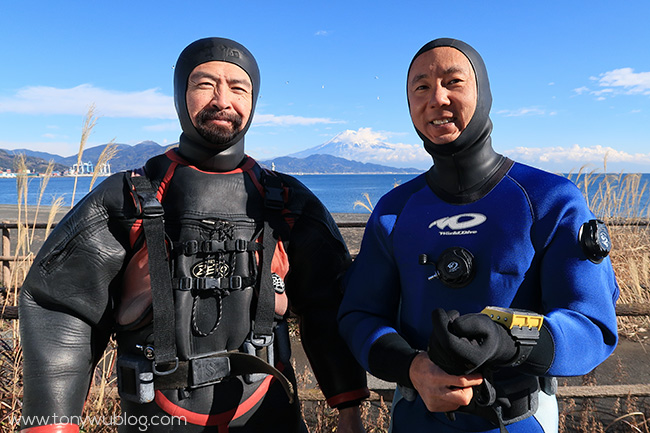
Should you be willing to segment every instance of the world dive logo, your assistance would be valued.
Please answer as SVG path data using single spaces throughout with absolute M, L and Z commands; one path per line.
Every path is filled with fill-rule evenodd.
M 485 215 L 477 213 L 466 213 L 438 219 L 429 224 L 429 229 L 436 227 L 440 230 L 440 235 L 469 235 L 478 234 L 477 230 L 471 230 L 474 228 L 484 223 L 488 219 Z

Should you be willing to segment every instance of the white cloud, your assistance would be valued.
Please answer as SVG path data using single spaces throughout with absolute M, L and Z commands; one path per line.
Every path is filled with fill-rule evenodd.
M 650 72 L 645 72 L 635 73 L 632 68 L 621 68 L 600 74 L 599 85 L 603 87 L 622 87 L 626 89 L 626 93 L 633 94 L 650 94 Z
M 363 128 L 363 127 L 356 130 L 347 130 L 337 135 L 332 141 L 335 140 L 351 143 L 361 144 L 366 147 L 371 147 L 389 139 L 389 133 L 378 131 L 374 131 L 369 127 Z
M 141 91 L 130 92 L 102 89 L 89 84 L 83 84 L 75 87 L 65 89 L 43 86 L 31 86 L 20 89 L 13 96 L 0 98 L 0 113 L 39 114 L 60 114 L 85 116 L 90 105 L 95 104 L 99 116 L 122 118 L 148 118 L 171 119 L 176 118 L 174 106 L 172 97 L 160 93 L 159 89 L 149 89 Z
M 12 96 L 0 98 L 0 113 L 15 113 L 32 115 L 57 114 L 85 116 L 90 105 L 95 104 L 98 116 L 118 118 L 177 119 L 172 97 L 163 94 L 157 89 L 129 92 L 102 89 L 89 84 L 83 84 L 75 87 L 65 89 L 42 86 L 31 86 L 20 89 Z M 253 123 L 258 126 L 286 126 L 345 123 L 343 121 L 316 117 L 312 118 L 290 115 L 255 114 Z M 157 132 L 179 130 L 179 125 L 176 121 L 143 127 L 144 130 Z
M 327 36 L 331 33 L 329 31 L 325 30 L 320 30 L 315 33 L 315 36 Z
M 641 72 L 637 73 L 631 68 L 621 68 L 603 73 L 596 77 L 590 77 L 590 80 L 598 83 L 600 90 L 592 90 L 587 87 L 581 87 L 573 90 L 579 95 L 586 94 L 590 94 L 595 96 L 597 100 L 603 100 L 610 96 L 614 96 L 622 94 L 631 95 L 650 95 L 650 72 Z
M 279 116 L 270 114 L 255 114 L 253 120 L 253 125 L 258 126 L 306 126 L 318 124 L 327 124 L 344 123 L 346 122 L 324 118 L 312 118 L 290 115 L 283 115 Z
M 614 89 L 608 88 L 600 90 L 592 91 L 591 94 L 601 97 L 606 95 L 614 93 Z
M 519 147 L 503 152 L 513 159 L 532 164 L 544 164 L 549 163 L 560 164 L 571 163 L 575 164 L 579 167 L 585 164 L 597 164 L 602 165 L 605 160 L 609 163 L 624 163 L 650 165 L 650 153 L 638 153 L 634 154 L 599 145 L 590 147 L 583 147 L 576 144 L 568 148 L 559 146 L 544 148 L 535 148 Z
M 583 86 L 575 89 L 573 91 L 579 95 L 581 95 L 585 93 L 589 93 L 590 91 L 589 87 Z
M 522 108 L 514 110 L 501 110 L 495 113 L 506 117 L 517 117 L 534 115 L 539 116 L 545 115 L 547 114 L 545 110 L 534 107 L 527 108 Z M 550 115 L 554 115 L 554 112 L 551 112 Z

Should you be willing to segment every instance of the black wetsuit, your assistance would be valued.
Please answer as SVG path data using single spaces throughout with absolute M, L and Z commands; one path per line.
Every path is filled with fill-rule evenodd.
M 156 311 L 152 311 L 148 248 L 142 233 L 141 182 L 134 193 L 134 177 L 148 180 L 164 211 L 164 224 L 173 296 L 175 346 L 180 368 L 170 376 L 154 376 L 155 394 L 153 402 L 141 403 L 122 398 L 123 431 L 164 431 L 299 432 L 305 429 L 296 400 L 292 404 L 279 379 L 272 375 L 250 376 L 233 365 L 233 373 L 213 382 L 197 376 L 216 365 L 200 361 L 216 354 L 245 352 L 255 318 L 262 280 L 272 275 L 263 269 L 264 238 L 274 237 L 271 271 L 284 280 L 286 291 L 276 290 L 273 317 L 273 357 L 263 356 L 296 387 L 290 360 L 286 300 L 299 319 L 303 345 L 321 387 L 331 406 L 338 407 L 354 404 L 367 395 L 365 376 L 337 332 L 336 313 L 341 297 L 339 280 L 349 263 L 349 254 L 332 218 L 315 196 L 293 177 L 262 170 L 254 160 L 243 154 L 243 136 L 251 121 L 231 142 L 216 147 L 200 136 L 190 122 L 185 103 L 186 79 L 196 65 L 212 60 L 231 62 L 243 68 L 251 77 L 255 98 L 259 91 L 259 75 L 254 59 L 244 47 L 230 40 L 212 38 L 194 42 L 182 53 L 175 71 L 176 104 L 183 129 L 179 148 L 149 160 L 143 169 L 111 176 L 83 199 L 58 225 L 38 254 L 22 288 L 20 301 L 21 333 L 24 352 L 24 427 L 47 425 L 50 431 L 77 431 L 76 425 L 64 426 L 60 422 L 79 420 L 95 366 L 111 335 L 115 335 L 120 359 L 147 363 L 147 349 L 163 339 L 154 330 Z M 264 177 L 271 177 L 282 192 L 280 201 L 269 211 Z M 122 396 L 132 395 L 133 384 L 123 379 Z

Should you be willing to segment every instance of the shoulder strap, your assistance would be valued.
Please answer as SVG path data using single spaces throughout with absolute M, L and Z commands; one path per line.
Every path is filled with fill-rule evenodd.
M 264 216 L 263 247 L 260 274 L 260 281 L 258 299 L 250 337 L 250 342 L 257 348 L 266 347 L 273 343 L 273 328 L 275 309 L 275 292 L 271 272 L 272 261 L 279 235 L 272 228 L 271 221 L 282 220 L 281 212 L 285 207 L 283 183 L 279 176 L 270 175 L 266 170 L 262 170 L 260 176 L 264 206 Z M 256 175 L 250 172 L 251 179 Z
M 274 236 L 268 221 L 264 221 L 263 244 L 261 267 L 259 274 L 260 280 L 258 299 L 250 337 L 251 343 L 257 348 L 266 347 L 273 343 L 273 326 L 275 310 L 275 291 L 273 285 L 271 273 L 271 266 L 277 240 Z
M 175 317 L 170 267 L 169 266 L 167 250 L 165 242 L 164 211 L 149 178 L 145 175 L 131 177 L 130 181 L 140 203 L 143 232 L 147 244 L 149 272 L 151 278 L 154 340 L 155 347 L 153 367 L 154 373 L 158 375 L 165 375 L 174 372 L 178 366 L 175 341 Z M 127 176 L 131 176 L 130 172 Z

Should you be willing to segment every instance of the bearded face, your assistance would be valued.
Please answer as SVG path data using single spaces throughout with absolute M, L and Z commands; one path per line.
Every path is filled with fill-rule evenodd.
M 245 71 L 238 66 L 231 63 L 219 61 L 212 61 L 201 64 L 195 68 L 189 76 L 186 97 L 187 109 L 191 120 L 198 133 L 207 141 L 217 146 L 230 143 L 237 133 L 241 131 L 251 117 L 253 88 L 249 77 Z
M 212 107 L 206 107 L 197 113 L 195 120 L 195 126 L 200 135 L 205 139 L 210 142 L 218 145 L 230 142 L 241 128 L 242 124 L 242 118 L 238 113 L 225 111 Z

